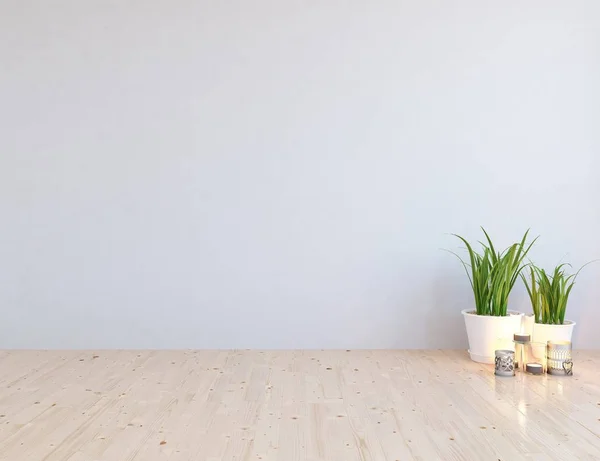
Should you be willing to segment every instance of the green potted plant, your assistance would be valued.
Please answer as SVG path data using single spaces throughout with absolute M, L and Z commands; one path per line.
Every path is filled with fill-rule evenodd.
M 576 280 L 581 271 L 588 263 L 583 266 L 574 274 L 569 274 L 564 270 L 571 265 L 564 263 L 555 267 L 551 274 L 531 263 L 528 272 L 528 277 L 521 273 L 521 277 L 525 285 L 531 302 L 533 313 L 532 338 L 534 345 L 534 353 L 538 359 L 542 357 L 547 341 L 572 341 L 573 330 L 576 323 L 565 318 L 569 297 Z
M 527 244 L 529 231 L 526 232 L 520 242 L 514 243 L 502 252 L 496 250 L 486 230 L 482 227 L 486 242 L 480 242 L 481 250 L 477 252 L 466 239 L 459 235 L 453 234 L 465 244 L 468 255 L 467 262 L 453 251 L 462 264 L 469 279 L 474 295 L 475 309 L 469 308 L 462 310 L 465 321 L 469 345 L 469 353 L 472 360 L 477 362 L 488 363 L 494 363 L 495 349 L 514 349 L 513 334 L 520 331 L 522 313 L 508 310 L 508 298 L 520 273 L 525 266 L 524 260 L 529 251 L 537 238 Z

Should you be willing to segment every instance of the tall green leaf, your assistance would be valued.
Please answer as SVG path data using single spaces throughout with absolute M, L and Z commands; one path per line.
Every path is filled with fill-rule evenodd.
M 477 252 L 465 238 L 456 234 L 452 234 L 465 244 L 470 264 L 463 260 L 457 253 L 449 251 L 460 260 L 469 279 L 474 295 L 476 310 L 478 315 L 506 316 L 508 309 L 508 298 L 520 273 L 528 265 L 523 263 L 524 259 L 537 238 L 527 245 L 528 230 L 524 235 L 520 242 L 514 243 L 502 252 L 497 251 L 487 231 L 482 227 L 486 242 L 479 242 L 482 249 L 481 253 Z
M 530 269 L 531 285 L 523 275 L 521 276 L 529 295 L 534 313 L 535 323 L 564 325 L 567 306 L 569 297 L 576 280 L 582 269 L 594 261 L 590 261 L 582 266 L 575 274 L 568 275 L 563 269 L 571 264 L 563 263 L 556 266 L 550 275 L 543 269 L 532 264 Z

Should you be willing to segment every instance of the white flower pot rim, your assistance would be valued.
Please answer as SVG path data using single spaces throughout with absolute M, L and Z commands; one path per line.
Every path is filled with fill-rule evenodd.
M 577 325 L 575 321 L 568 320 L 564 320 L 564 323 L 562 324 L 547 324 L 534 322 L 534 325 L 540 325 L 546 327 L 556 327 L 573 326 Z
M 471 308 L 469 309 L 465 309 L 461 311 L 462 314 L 466 316 L 479 317 L 492 318 L 506 318 L 511 316 L 520 315 L 520 316 L 525 315 L 521 312 L 511 310 L 507 310 L 507 315 L 505 316 L 482 315 L 476 314 L 476 310 Z

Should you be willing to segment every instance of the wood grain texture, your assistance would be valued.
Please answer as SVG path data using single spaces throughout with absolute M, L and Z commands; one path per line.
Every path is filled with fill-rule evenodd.
M 600 352 L 576 352 L 573 377 L 523 376 L 495 379 L 491 366 L 472 363 L 463 351 L 354 351 L 0 351 L 0 461 L 155 461 L 221 461 L 381 461 L 440 460 L 493 461 L 600 460 Z

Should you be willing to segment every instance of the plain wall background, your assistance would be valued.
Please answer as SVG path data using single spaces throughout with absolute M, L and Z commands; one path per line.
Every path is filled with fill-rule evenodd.
M 473 305 L 471 289 L 459 263 L 439 248 L 459 249 L 450 231 L 477 239 L 484 224 L 501 247 L 513 242 L 529 227 L 542 237 L 531 256 L 548 267 L 564 259 L 578 265 L 600 256 L 600 1 L 583 1 L 239 1 L 4 1 L 0 10 L 0 347 L 29 348 L 389 348 L 466 347 L 466 336 L 460 310 Z M 576 347 L 600 348 L 599 264 L 582 273 L 567 315 L 576 321 Z M 529 311 L 525 292 L 519 281 L 510 307 Z

